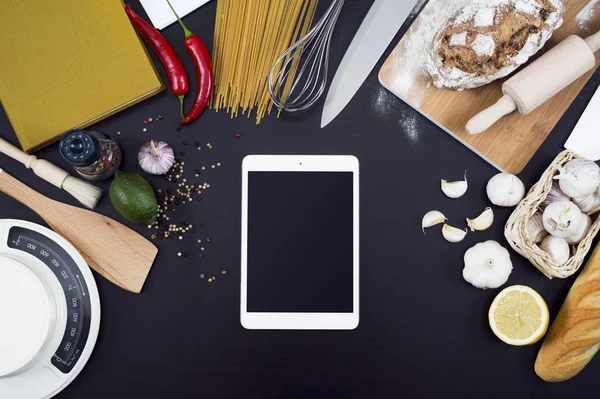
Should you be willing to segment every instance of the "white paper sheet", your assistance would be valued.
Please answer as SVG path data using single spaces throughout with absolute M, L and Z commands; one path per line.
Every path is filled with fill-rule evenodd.
M 141 3 L 155 28 L 162 29 L 176 21 L 176 18 L 168 5 L 166 0 L 140 0 Z M 169 0 L 180 17 L 184 16 L 210 1 L 211 0 Z
M 565 145 L 566 148 L 571 150 L 586 158 L 596 161 L 600 160 L 600 87 L 590 102 Z

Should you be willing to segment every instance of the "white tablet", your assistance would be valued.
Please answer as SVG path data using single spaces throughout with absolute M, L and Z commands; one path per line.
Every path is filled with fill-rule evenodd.
M 349 330 L 357 327 L 359 319 L 359 162 L 354 156 L 283 156 L 257 155 L 246 157 L 243 162 L 242 195 L 241 302 L 241 324 L 248 329 L 333 330 Z

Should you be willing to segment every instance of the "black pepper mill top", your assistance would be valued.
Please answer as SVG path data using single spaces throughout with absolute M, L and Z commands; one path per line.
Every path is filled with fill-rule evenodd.
M 101 145 L 97 138 L 82 130 L 73 130 L 66 133 L 63 137 L 60 143 L 60 153 L 64 159 L 74 166 L 79 167 L 84 167 L 92 165 L 100 159 Z

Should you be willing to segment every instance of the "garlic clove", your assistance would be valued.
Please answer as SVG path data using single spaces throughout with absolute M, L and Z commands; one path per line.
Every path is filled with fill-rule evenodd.
M 561 201 L 568 201 L 572 199 L 568 196 L 561 190 L 557 181 L 553 181 L 552 186 L 550 190 L 545 199 L 540 206 L 543 209 L 549 205 L 554 202 Z
M 445 195 L 450 198 L 454 199 L 462 197 L 466 193 L 468 186 L 466 175 L 466 170 L 465 173 L 464 180 L 462 181 L 449 182 L 443 179 L 441 181 L 441 188 Z
M 461 241 L 465 238 L 466 235 L 468 230 L 467 229 L 463 230 L 444 224 L 442 231 L 443 237 L 449 242 L 453 243 L 457 243 Z
M 573 198 L 572 201 L 579 207 L 582 212 L 587 213 L 599 208 L 600 206 L 600 195 L 596 193 L 589 196 L 581 198 Z
M 485 242 L 479 243 L 467 250 L 464 256 L 464 261 L 463 278 L 475 287 L 483 289 L 492 288 L 497 288 L 506 283 L 513 269 L 508 250 L 495 241 L 491 240 Z
M 543 225 L 542 218 L 542 213 L 538 210 L 534 215 L 529 218 L 527 226 L 527 236 L 532 243 L 538 243 L 542 241 L 548 234 Z
M 490 179 L 486 187 L 486 191 L 489 199 L 495 205 L 505 207 L 511 207 L 517 205 L 523 198 L 525 194 L 525 187 L 521 180 L 514 175 L 507 173 L 499 173 Z
M 580 243 L 586 235 L 590 228 L 592 223 L 591 218 L 587 215 L 583 214 L 581 222 L 576 224 L 574 230 L 572 234 L 565 238 L 567 243 L 571 245 L 575 245 Z
M 488 207 L 475 219 L 471 219 L 467 218 L 466 220 L 469 227 L 472 231 L 483 231 L 488 229 L 492 224 L 494 220 L 494 214 L 492 209 Z
M 569 245 L 565 239 L 549 235 L 539 245 L 540 249 L 547 253 L 551 257 L 552 261 L 562 266 L 569 260 L 570 254 L 570 250 Z
M 424 235 L 425 233 L 425 228 L 431 227 L 438 224 L 444 223 L 447 219 L 442 213 L 436 210 L 432 210 L 425 214 L 422 220 L 422 228 Z
M 143 170 L 148 173 L 154 175 L 164 175 L 170 170 L 174 163 L 175 159 L 173 150 L 165 141 L 151 140 L 143 145 L 138 152 L 138 163 Z
M 553 178 L 558 180 L 561 190 L 567 195 L 573 198 L 582 198 L 591 195 L 598 190 L 600 183 L 600 167 L 593 161 L 583 158 L 576 158 L 557 168 L 560 173 Z
M 564 238 L 569 237 L 579 230 L 579 225 L 586 222 L 579 208 L 572 201 L 559 201 L 551 204 L 544 210 L 542 221 L 545 229 L 552 235 L 557 237 Z

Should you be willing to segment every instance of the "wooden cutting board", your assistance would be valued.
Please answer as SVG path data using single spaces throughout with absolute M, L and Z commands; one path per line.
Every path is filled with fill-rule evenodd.
M 590 71 L 529 115 L 522 115 L 516 112 L 503 118 L 487 131 L 479 135 L 470 135 L 464 128 L 468 120 L 484 109 L 494 104 L 502 95 L 501 85 L 504 80 L 495 81 L 486 86 L 470 90 L 458 91 L 447 89 L 439 89 L 433 86 L 431 79 L 420 63 L 422 57 L 411 57 L 411 52 L 423 54 L 417 48 L 429 47 L 434 35 L 446 22 L 434 17 L 439 10 L 453 7 L 458 11 L 461 7 L 455 3 L 465 3 L 445 0 L 430 0 L 384 64 L 379 75 L 380 82 L 388 89 L 496 167 L 501 170 L 516 174 L 522 170 L 555 126 L 594 72 Z M 565 2 L 564 24 L 556 31 L 540 53 L 548 50 L 568 36 L 574 34 L 586 37 L 600 30 L 600 0 L 569 0 Z M 600 63 L 600 51 L 596 55 L 596 68 Z

